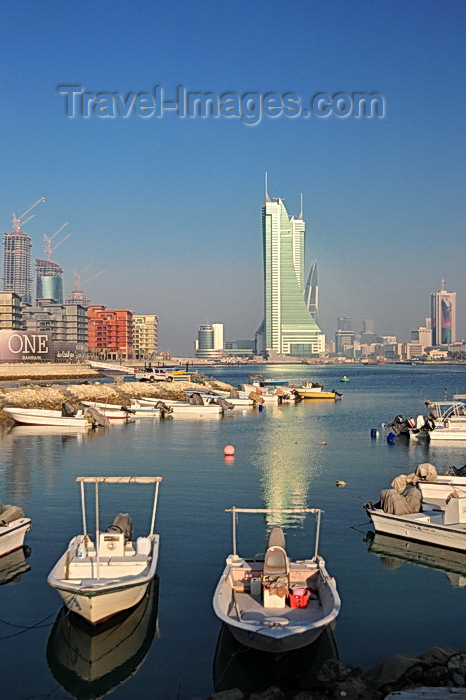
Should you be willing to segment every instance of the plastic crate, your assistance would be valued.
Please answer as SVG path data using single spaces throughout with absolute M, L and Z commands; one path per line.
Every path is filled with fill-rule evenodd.
M 310 597 L 310 591 L 306 590 L 304 594 L 300 595 L 290 594 L 289 599 L 289 603 L 291 608 L 306 608 Z

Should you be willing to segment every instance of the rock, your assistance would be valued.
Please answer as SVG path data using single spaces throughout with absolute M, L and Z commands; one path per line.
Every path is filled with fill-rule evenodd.
M 209 700 L 242 700 L 246 697 L 240 689 L 236 688 L 233 689 L 222 691 L 209 696 Z
M 271 686 L 271 687 L 264 691 L 259 693 L 253 693 L 249 696 L 250 700 L 285 700 L 286 697 L 282 690 L 275 686 Z
M 336 683 L 361 676 L 364 673 L 362 668 L 353 664 L 345 663 L 337 659 L 329 659 L 322 666 L 317 675 L 318 681 L 325 685 L 332 685 Z

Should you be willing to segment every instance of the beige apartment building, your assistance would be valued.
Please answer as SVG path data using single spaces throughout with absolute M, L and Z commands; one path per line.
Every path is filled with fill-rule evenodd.
M 134 358 L 139 359 L 153 360 L 156 357 L 158 349 L 158 316 L 153 314 L 133 314 L 133 342 Z

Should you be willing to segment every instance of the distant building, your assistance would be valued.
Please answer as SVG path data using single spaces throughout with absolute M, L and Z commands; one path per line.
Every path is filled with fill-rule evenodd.
M 158 319 L 157 315 L 151 314 L 133 314 L 133 346 L 135 358 L 152 359 L 157 355 L 158 347 Z
M 310 268 L 305 290 L 305 300 L 307 307 L 317 325 L 318 323 L 318 289 L 317 266 L 317 261 L 313 261 Z
M 338 356 L 353 356 L 355 338 L 355 334 L 352 328 L 352 322 L 350 317 L 337 317 L 337 328 L 335 336 L 335 354 Z
M 36 299 L 50 299 L 59 304 L 63 304 L 63 270 L 59 264 L 47 259 L 35 259 L 36 273 Z
M 20 296 L 22 300 L 28 303 L 32 302 L 31 252 L 32 243 L 29 236 L 19 230 L 15 230 L 10 233 L 4 233 L 3 238 L 3 291 L 14 292 Z
M 290 217 L 281 198 L 270 198 L 266 189 L 265 201 L 262 210 L 262 224 L 264 276 L 264 318 L 256 334 L 256 353 L 265 357 L 271 352 L 281 355 L 304 357 L 323 354 L 325 350 L 325 337 L 309 310 L 305 297 L 304 267 L 305 261 L 305 223 L 302 210 L 297 217 Z
M 197 340 L 195 344 L 195 357 L 201 359 L 210 359 L 224 356 L 224 324 L 215 323 L 213 324 L 204 324 L 199 327 Z
M 87 309 L 88 317 L 88 349 L 93 356 L 105 359 L 128 359 L 133 357 L 133 312 L 128 310 L 110 310 L 102 305 L 92 305 Z
M 442 290 L 431 294 L 431 312 L 432 334 L 432 346 L 443 345 L 448 345 L 456 342 L 456 293 L 446 291 L 443 287 L 445 283 L 442 281 Z

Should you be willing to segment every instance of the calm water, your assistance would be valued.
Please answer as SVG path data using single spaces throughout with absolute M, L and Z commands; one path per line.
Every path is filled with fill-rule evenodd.
M 300 377 L 315 380 L 345 393 L 341 402 L 306 402 L 261 410 L 238 410 L 222 419 L 141 421 L 84 436 L 49 433 L 17 427 L 1 433 L 0 501 L 21 505 L 34 524 L 26 539 L 31 553 L 22 563 L 27 569 L 16 583 L 0 586 L 0 649 L 2 664 L 1 698 L 98 698 L 113 689 L 112 698 L 159 698 L 163 700 L 205 698 L 217 688 L 238 686 L 248 690 L 269 686 L 279 672 L 281 683 L 299 688 L 309 682 L 316 654 L 333 655 L 366 668 L 397 652 L 420 652 L 434 645 L 465 648 L 464 621 L 466 586 L 466 566 L 462 557 L 448 554 L 441 568 L 414 564 L 401 558 L 403 546 L 397 548 L 394 540 L 375 542 L 371 553 L 366 535 L 371 529 L 362 506 L 367 499 L 375 500 L 396 474 L 412 472 L 419 463 L 429 461 L 439 469 L 466 464 L 466 445 L 388 444 L 382 432 L 377 440 L 370 439 L 371 429 L 401 413 L 406 417 L 423 413 L 423 402 L 466 392 L 466 368 L 405 366 L 343 367 L 278 367 L 260 368 L 261 373 L 299 383 Z M 320 646 L 276 663 L 235 649 L 210 607 L 212 594 L 231 547 L 231 515 L 224 510 L 234 505 L 241 507 L 319 507 L 324 509 L 320 550 L 337 582 L 343 606 L 332 635 L 323 636 Z M 46 576 L 72 536 L 81 531 L 80 501 L 76 475 L 162 474 L 156 530 L 162 536 L 157 582 L 145 606 L 90 637 L 88 629 L 58 618 L 61 608 L 58 594 L 46 584 Z M 147 533 L 151 495 L 142 485 L 101 488 L 102 527 L 111 523 L 116 512 L 130 510 L 137 535 Z M 260 515 L 239 515 L 239 552 L 249 556 L 264 550 L 267 524 Z M 288 551 L 294 557 L 313 553 L 313 516 L 307 522 L 285 522 Z M 209 375 L 237 385 L 255 368 L 209 369 Z M 237 448 L 234 462 L 225 462 L 222 449 L 229 443 Z M 0 578 L 22 561 L 1 561 Z M 431 555 L 410 546 L 410 555 L 424 560 Z M 89 674 L 88 655 L 93 657 L 93 682 L 81 680 Z M 335 480 L 345 480 L 346 488 L 336 488 Z M 346 384 L 338 382 L 343 373 L 351 380 Z

